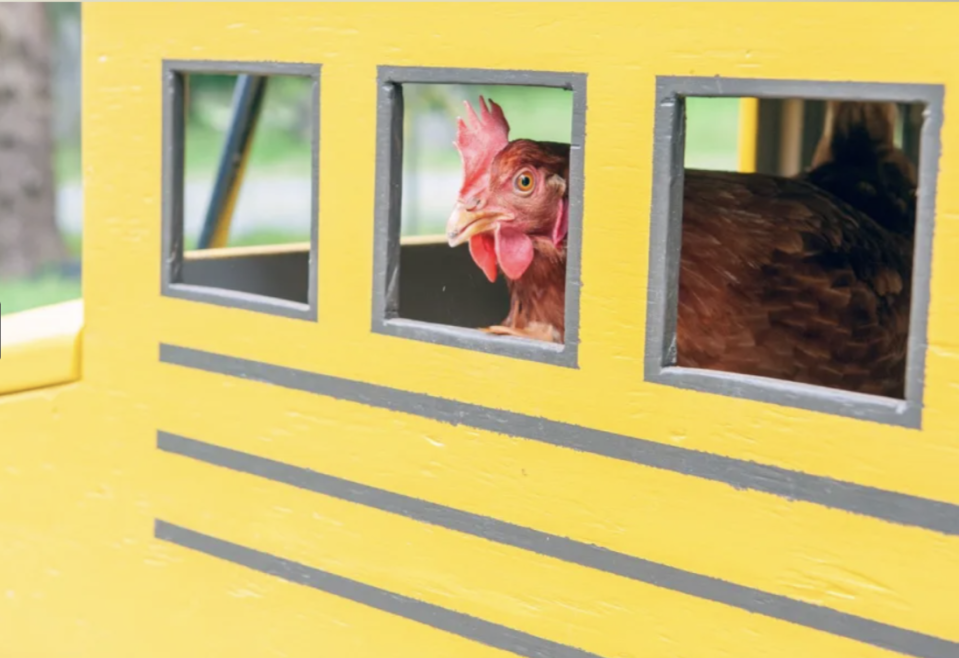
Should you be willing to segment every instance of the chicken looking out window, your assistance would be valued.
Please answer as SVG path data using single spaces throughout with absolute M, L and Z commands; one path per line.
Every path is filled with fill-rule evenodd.
M 545 326 L 539 341 L 525 343 L 475 335 L 475 328 L 496 325 L 511 311 L 508 278 L 494 275 L 498 267 L 477 269 L 468 249 L 450 249 L 445 234 L 452 201 L 462 186 L 460 153 L 451 144 L 458 141 L 456 122 L 449 119 L 461 111 L 463 98 L 494 95 L 510 117 L 509 138 L 528 138 L 531 143 L 581 143 L 583 119 L 574 112 L 574 105 L 585 102 L 580 80 L 575 76 L 543 74 L 543 85 L 515 84 L 512 77 L 494 72 L 482 72 L 491 83 L 440 84 L 410 81 L 406 72 L 402 84 L 393 83 L 383 101 L 394 105 L 388 150 L 394 163 L 390 172 L 393 193 L 402 193 L 389 204 L 392 217 L 389 232 L 399 231 L 400 247 L 389 293 L 395 295 L 385 312 L 388 318 L 400 320 L 390 327 L 414 326 L 444 341 L 449 337 L 459 345 L 470 345 L 482 350 L 503 347 L 503 353 L 562 362 L 575 358 L 575 350 L 557 350 L 555 344 L 565 338 L 562 326 L 557 334 Z M 569 304 L 562 298 L 548 301 L 561 321 L 566 312 L 575 317 L 575 298 Z M 537 289 L 564 291 L 565 280 L 554 286 L 541 286 Z M 538 190 L 529 189 L 528 201 L 536 201 Z M 557 179 L 565 187 L 568 174 L 561 171 Z M 402 111 L 402 135 L 396 135 L 400 116 Z M 467 328 L 471 331 L 447 331 L 451 327 Z M 569 155 L 561 153 L 556 156 L 566 163 Z M 476 133 L 476 138 L 487 139 L 486 133 Z M 572 213 L 576 216 L 578 205 L 574 203 Z M 573 168 L 579 166 L 574 153 Z M 537 185 L 531 178 L 526 185 Z
M 712 369 L 902 398 L 909 320 L 916 180 L 913 166 L 894 143 L 897 110 L 892 103 L 831 103 L 812 169 L 791 179 L 767 174 L 685 170 L 682 216 L 683 227 L 678 298 L 675 366 Z M 446 228 L 450 247 L 468 243 L 473 260 L 491 282 L 503 274 L 511 291 L 509 313 L 500 324 L 487 328 L 488 332 L 563 342 L 569 158 L 569 144 L 509 138 L 509 123 L 501 107 L 480 97 L 478 114 L 467 101 L 467 119 L 459 119 L 456 145 L 463 162 L 463 182 Z
M 481 96 L 479 116 L 467 102 L 469 123 L 459 120 L 456 146 L 462 157 L 464 176 L 458 199 L 447 225 L 447 237 L 451 247 L 468 242 L 472 258 L 492 283 L 502 270 L 511 292 L 509 314 L 501 324 L 486 328 L 488 332 L 558 342 L 564 341 L 564 323 L 568 212 L 569 144 L 521 139 L 509 141 L 509 125 L 500 107 L 492 101 L 488 107 Z

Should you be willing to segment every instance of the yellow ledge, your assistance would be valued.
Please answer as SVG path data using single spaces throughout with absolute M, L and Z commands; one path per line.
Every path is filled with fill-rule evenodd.
M 0 319 L 0 395 L 73 382 L 80 378 L 81 335 L 83 327 L 83 303 L 81 299 L 64 303 L 51 305 L 6 316 Z
M 225 258 L 234 258 L 248 256 L 261 256 L 288 253 L 297 253 L 308 252 L 310 248 L 310 242 L 300 242 L 272 245 L 259 245 L 239 247 L 227 247 L 200 249 L 184 251 L 183 258 L 190 261 L 209 260 Z M 442 234 L 432 234 L 434 235 L 406 236 L 401 238 L 401 245 L 445 244 L 448 238 Z
M 184 260 L 208 260 L 224 258 L 233 258 L 245 256 L 268 255 L 287 253 L 308 252 L 310 248 L 310 242 L 270 245 L 261 245 L 238 247 L 226 247 L 184 251 Z

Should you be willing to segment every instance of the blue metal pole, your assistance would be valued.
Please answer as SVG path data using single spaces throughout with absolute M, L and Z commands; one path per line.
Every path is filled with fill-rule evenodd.
M 239 75 L 235 86 L 233 101 L 233 113 L 218 167 L 217 175 L 198 245 L 199 250 L 210 248 L 218 228 L 222 222 L 228 220 L 226 213 L 232 210 L 231 201 L 240 182 L 240 172 L 248 154 L 262 106 L 262 102 L 266 87 L 267 77 L 255 75 Z

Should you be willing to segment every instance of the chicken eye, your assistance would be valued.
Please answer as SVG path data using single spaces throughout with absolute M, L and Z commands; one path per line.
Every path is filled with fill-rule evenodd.
M 514 178 L 514 185 L 517 191 L 524 193 L 530 192 L 533 188 L 534 184 L 534 180 L 532 176 L 529 172 L 521 172 Z

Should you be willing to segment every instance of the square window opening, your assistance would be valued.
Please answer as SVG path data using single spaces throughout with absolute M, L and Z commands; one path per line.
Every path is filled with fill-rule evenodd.
M 164 295 L 310 320 L 316 320 L 316 282 L 318 181 L 319 65 L 206 62 L 165 62 L 164 73 L 164 200 L 163 291 Z
M 579 252 L 582 210 L 582 168 L 586 80 L 583 74 L 381 67 L 379 79 L 376 231 L 373 330 L 380 333 L 574 367 L 578 337 Z
M 647 381 L 905 426 L 920 425 L 932 228 L 942 112 L 942 88 L 930 85 L 866 84 L 666 77 L 658 80 L 646 367 Z

